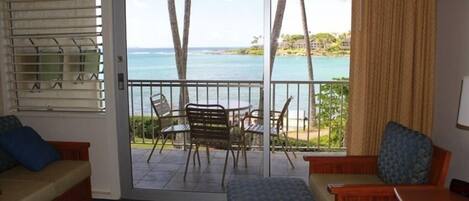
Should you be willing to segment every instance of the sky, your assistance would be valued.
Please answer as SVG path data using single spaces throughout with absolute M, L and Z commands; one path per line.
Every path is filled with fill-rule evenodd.
M 191 21 L 189 39 L 189 47 L 248 47 L 255 36 L 263 35 L 263 0 L 192 0 Z M 129 48 L 169 48 L 173 46 L 172 41 L 167 4 L 167 0 L 127 0 L 127 42 Z M 325 32 L 348 32 L 351 28 L 351 0 L 305 0 L 309 31 L 312 33 Z M 285 13 L 282 30 L 282 34 L 303 34 L 301 18 L 300 0 L 287 0 Z M 176 0 L 176 7 L 180 32 L 182 34 L 184 0 Z M 272 4 L 272 14 L 274 14 L 277 0 L 273 0 Z

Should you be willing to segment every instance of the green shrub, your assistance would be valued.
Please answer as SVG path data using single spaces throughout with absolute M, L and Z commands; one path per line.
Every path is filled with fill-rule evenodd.
M 135 137 L 152 139 L 153 135 L 157 136 L 157 133 L 160 129 L 157 125 L 156 119 L 154 117 L 153 120 L 150 116 L 146 116 L 140 117 L 141 116 L 137 116 L 135 117 L 130 117 L 129 122 L 130 131 L 132 136 Z
M 342 147 L 344 143 L 344 137 L 348 115 L 349 91 L 349 84 L 325 84 L 320 86 L 320 92 L 322 93 L 317 93 L 316 96 L 318 100 L 317 108 L 320 108 L 320 112 L 318 116 L 320 119 L 321 124 L 321 128 L 330 128 L 330 137 L 332 146 Z M 347 81 L 349 78 L 334 78 L 334 80 L 341 81 Z M 328 140 L 329 140 L 329 136 L 326 136 Z M 315 120 L 318 121 L 319 119 Z

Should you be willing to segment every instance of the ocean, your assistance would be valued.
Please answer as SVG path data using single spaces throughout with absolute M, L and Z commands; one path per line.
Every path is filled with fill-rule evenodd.
M 262 80 L 263 66 L 263 56 L 243 55 L 229 55 L 220 53 L 230 48 L 190 48 L 188 55 L 187 79 L 208 80 Z M 177 74 L 173 48 L 130 48 L 128 51 L 128 63 L 129 79 L 151 79 L 160 80 L 177 79 Z M 301 81 L 308 80 L 307 71 L 307 64 L 306 57 L 302 56 L 277 56 L 274 65 L 274 70 L 272 76 L 272 80 L 296 80 Z M 314 56 L 313 59 L 314 79 L 318 81 L 327 81 L 337 77 L 349 77 L 349 57 L 336 57 Z
M 245 55 L 232 55 L 222 54 L 222 52 L 230 48 L 190 48 L 188 55 L 188 65 L 187 80 L 262 80 L 263 70 L 263 56 Z M 130 48 L 128 51 L 128 74 L 129 80 L 178 80 L 173 48 Z M 275 61 L 272 80 L 285 81 L 308 81 L 306 56 L 278 56 Z M 314 56 L 313 61 L 314 77 L 316 81 L 330 81 L 334 78 L 349 77 L 349 57 L 336 57 Z M 216 88 L 210 88 L 208 92 L 202 87 L 197 93 L 195 88 L 189 88 L 190 101 L 195 103 L 194 97 L 198 97 L 202 100 L 208 99 L 212 100 L 218 93 L 220 101 L 239 100 L 246 102 L 249 101 L 253 107 L 257 107 L 259 96 L 259 90 L 253 89 L 250 97 L 247 88 L 241 89 L 240 97 L 237 98 L 237 88 L 231 88 L 227 90 L 221 89 L 217 93 Z M 280 109 L 285 101 L 289 93 L 294 96 L 295 101 L 289 108 L 303 112 L 308 110 L 308 99 L 307 86 L 300 86 L 300 90 L 296 86 L 276 85 L 276 96 L 275 109 Z M 151 105 L 148 98 L 153 94 L 159 93 L 159 86 L 152 89 L 135 87 L 130 92 L 130 113 L 140 115 L 142 112 L 146 115 L 151 114 Z M 169 87 L 164 87 L 161 92 L 166 95 L 172 104 L 173 108 L 177 108 L 179 88 L 174 86 L 171 92 Z M 143 102 L 139 100 L 143 97 Z M 316 85 L 315 89 L 318 90 Z

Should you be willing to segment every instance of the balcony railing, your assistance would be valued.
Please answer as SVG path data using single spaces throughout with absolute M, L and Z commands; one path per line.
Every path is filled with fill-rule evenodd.
M 293 100 L 290 104 L 284 122 L 284 128 L 288 134 L 290 142 L 297 151 L 333 151 L 344 150 L 345 130 L 348 114 L 348 104 L 349 84 L 347 80 L 338 81 L 272 81 L 271 92 L 271 110 L 281 110 L 288 97 L 293 96 Z M 262 80 L 252 80 L 129 80 L 129 103 L 131 138 L 131 142 L 137 144 L 151 144 L 155 142 L 156 133 L 158 129 L 155 123 L 155 114 L 151 106 L 149 97 L 153 94 L 161 93 L 165 95 L 169 102 L 171 109 L 178 109 L 180 92 L 182 88 L 187 88 L 190 103 L 197 103 L 216 102 L 221 104 L 248 103 L 252 107 L 243 111 L 239 111 L 232 116 L 233 120 L 251 110 L 259 108 L 262 89 Z M 252 145 L 259 145 L 260 140 L 253 140 Z M 177 140 L 173 140 L 173 145 L 179 145 Z

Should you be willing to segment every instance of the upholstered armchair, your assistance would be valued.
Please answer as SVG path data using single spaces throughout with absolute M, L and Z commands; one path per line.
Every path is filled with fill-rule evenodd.
M 402 185 L 420 187 L 443 187 L 450 161 L 450 153 L 443 149 L 433 145 L 430 139 L 424 135 L 415 131 L 409 129 L 395 122 L 390 122 L 386 127 L 379 155 L 373 156 L 320 157 L 310 156 L 305 156 L 304 160 L 309 162 L 310 187 L 313 192 L 316 201 L 359 201 L 363 200 L 384 201 L 391 201 L 398 200 L 394 193 L 394 187 Z

